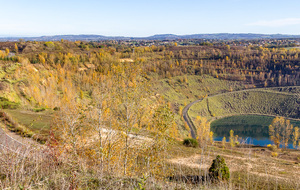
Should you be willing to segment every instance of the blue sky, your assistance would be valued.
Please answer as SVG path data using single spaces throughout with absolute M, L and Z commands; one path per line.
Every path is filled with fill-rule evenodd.
M 148 36 L 156 34 L 165 34 L 169 33 L 176 34 L 221 33 L 237 33 L 300 34 L 300 0 L 109 0 L 105 1 L 99 0 L 32 0 L 0 0 L 1 11 L 0 28 L 0 36 L 34 36 L 49 35 L 72 34 L 95 34 L 111 36 Z

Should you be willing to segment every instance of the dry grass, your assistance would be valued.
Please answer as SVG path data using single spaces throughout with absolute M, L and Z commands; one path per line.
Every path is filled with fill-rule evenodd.
M 100 164 L 91 164 L 90 160 L 77 156 L 73 158 L 72 153 L 66 153 L 60 154 L 55 147 L 49 146 L 41 146 L 35 147 L 22 154 L 18 154 L 6 149 L 0 149 L 0 188 L 3 189 L 101 189 L 139 189 L 140 187 L 148 189 L 274 189 L 278 188 L 293 189 L 298 189 L 300 185 L 300 165 L 295 161 L 300 155 L 299 151 L 293 150 L 288 152 L 284 151 L 278 151 L 278 158 L 271 157 L 271 150 L 264 148 L 247 147 L 219 148 L 218 142 L 212 146 L 208 146 L 202 149 L 198 148 L 187 148 L 175 141 L 168 148 L 167 161 L 165 165 L 169 172 L 162 173 L 161 178 L 157 179 L 151 176 L 144 177 L 141 175 L 131 175 L 126 177 L 120 173 L 113 173 L 101 170 Z M 231 173 L 231 178 L 229 183 L 221 184 L 213 184 L 209 182 L 193 183 L 188 181 L 176 180 L 169 180 L 169 176 L 185 176 L 185 178 L 196 176 L 203 176 L 207 175 L 209 166 L 216 155 L 220 155 L 224 157 Z M 116 167 L 117 165 L 112 164 L 111 167 Z
M 278 154 L 279 154 L 278 158 L 274 158 L 270 155 L 272 151 L 265 148 L 257 148 L 253 147 L 245 148 L 236 147 L 230 148 L 218 148 L 218 146 L 211 146 L 205 150 L 189 148 L 194 151 L 194 154 L 185 155 L 181 154 L 176 157 L 169 160 L 170 163 L 179 165 L 183 168 L 189 168 L 196 173 L 207 173 L 213 159 L 218 155 L 220 155 L 224 157 L 231 173 L 231 187 L 234 189 L 274 189 L 278 188 L 291 189 L 299 189 L 300 185 L 300 165 L 297 159 L 300 155 L 300 151 L 295 150 L 285 151 L 279 151 Z

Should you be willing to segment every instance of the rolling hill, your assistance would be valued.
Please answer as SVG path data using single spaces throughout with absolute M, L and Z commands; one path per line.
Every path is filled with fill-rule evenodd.
M 58 41 L 62 39 L 73 41 L 77 40 L 92 41 L 116 40 L 167 40 L 190 39 L 212 39 L 227 40 L 260 39 L 275 39 L 296 38 L 300 38 L 300 35 L 273 34 L 265 34 L 243 33 L 215 33 L 213 34 L 194 34 L 186 35 L 164 34 L 157 34 L 152 36 L 144 37 L 133 37 L 115 36 L 93 35 L 89 34 L 71 35 L 57 35 L 51 36 L 29 37 L 0 37 L 0 41 L 18 41 L 19 39 L 23 39 L 26 41 Z

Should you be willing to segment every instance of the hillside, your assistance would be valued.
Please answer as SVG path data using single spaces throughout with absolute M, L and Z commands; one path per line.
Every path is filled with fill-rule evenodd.
M 230 81 L 222 80 L 212 77 L 208 75 L 199 76 L 191 75 L 187 75 L 185 76 L 181 76 L 175 77 L 168 79 L 163 79 L 153 83 L 152 88 L 155 92 L 162 96 L 170 105 L 172 109 L 175 114 L 175 119 L 179 129 L 180 133 L 186 136 L 189 135 L 187 127 L 182 117 L 182 110 L 187 104 L 200 98 L 203 98 L 210 94 L 216 94 L 226 92 L 233 90 L 237 91 L 245 88 L 245 83 L 238 81 Z
M 295 87 L 291 89 L 287 88 L 261 89 L 228 93 L 218 95 L 206 98 L 192 106 L 189 113 L 192 118 L 196 118 L 196 116 L 202 116 L 207 118 L 211 118 L 215 117 L 218 118 L 226 116 L 242 114 L 275 115 L 283 116 L 291 118 L 299 119 L 300 115 L 299 108 L 299 103 L 300 101 L 297 93 L 292 89 L 300 89 Z
M 264 34 L 244 33 L 217 33 L 213 34 L 194 34 L 186 35 L 164 34 L 159 34 L 151 36 L 145 37 L 134 37 L 114 36 L 92 35 L 91 34 L 73 35 L 59 35 L 51 36 L 29 37 L 0 37 L 0 41 L 18 41 L 19 39 L 23 39 L 27 41 L 59 41 L 62 39 L 73 41 L 79 40 L 88 41 L 92 41 L 115 40 L 167 40 L 190 39 L 203 39 L 226 40 L 240 40 L 263 39 L 284 39 L 288 38 L 293 39 L 300 38 L 300 35 L 275 34 Z

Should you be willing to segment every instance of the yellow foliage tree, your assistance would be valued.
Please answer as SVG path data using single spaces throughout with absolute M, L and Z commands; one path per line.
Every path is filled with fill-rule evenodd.
M 223 137 L 222 140 L 222 145 L 224 149 L 226 145 L 226 137 Z
M 10 51 L 7 47 L 5 50 L 6 55 L 7 55 L 11 52 Z
M 293 137 L 293 147 L 295 148 L 297 146 L 297 142 L 299 142 L 300 143 L 299 137 L 300 135 L 299 128 L 297 127 L 294 128 Z
M 229 139 L 231 148 L 232 147 L 234 147 L 235 143 L 234 131 L 232 130 L 230 130 L 230 138 Z
M 16 43 L 15 46 L 15 52 L 18 53 L 18 47 Z
M 293 125 L 291 123 L 290 125 L 290 120 L 288 120 L 282 117 L 277 117 L 275 118 L 274 118 L 270 126 L 269 127 L 269 134 L 271 139 L 277 147 L 278 149 L 281 144 L 284 148 L 287 147 L 289 140 L 290 140 L 293 129 Z
M 210 141 L 210 122 L 208 122 L 206 118 L 198 116 L 197 116 L 196 120 L 197 132 L 197 139 L 199 143 L 200 146 L 203 147 L 207 145 Z

